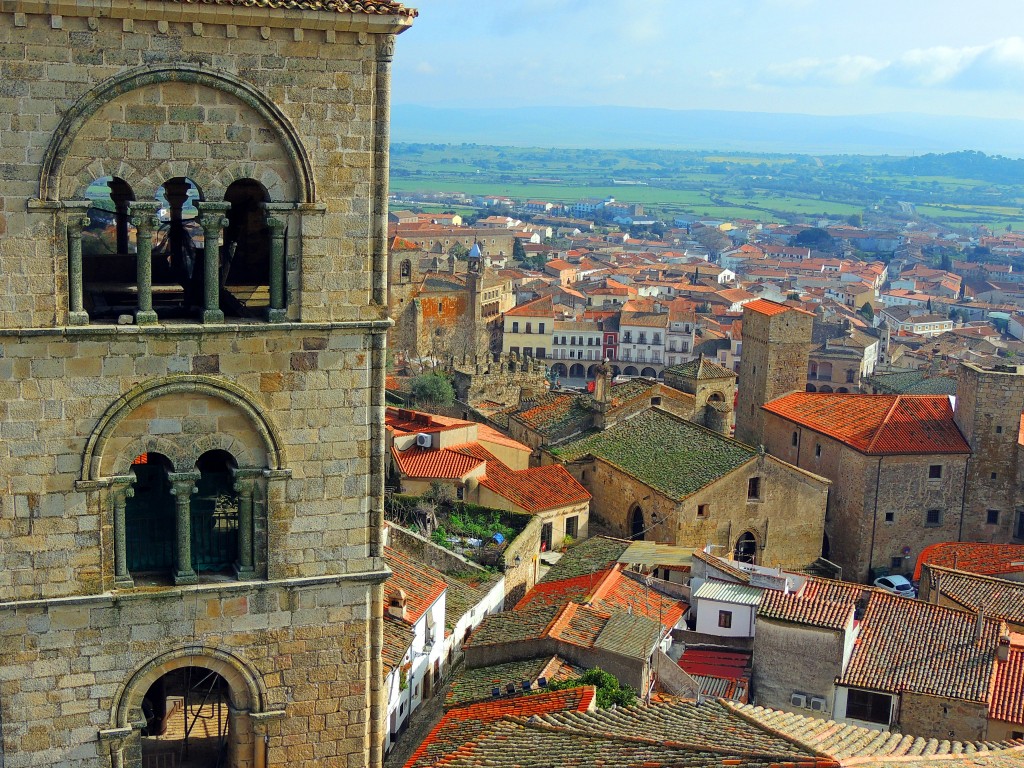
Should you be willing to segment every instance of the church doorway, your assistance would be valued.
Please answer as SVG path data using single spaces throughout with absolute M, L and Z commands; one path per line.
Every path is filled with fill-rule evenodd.
M 177 768 L 226 768 L 232 764 L 231 732 L 228 685 L 224 678 L 212 670 L 194 666 L 186 666 L 168 672 L 154 682 L 143 697 L 142 711 L 146 721 L 141 740 L 142 768 L 161 768 L 168 765 Z
M 634 506 L 630 514 L 630 538 L 633 540 L 644 540 L 645 534 L 645 523 L 643 509 L 638 505 Z
M 756 564 L 756 556 L 757 546 L 755 537 L 751 532 L 747 531 L 742 534 L 737 540 L 734 553 L 734 559 L 739 562 L 743 562 L 751 564 Z

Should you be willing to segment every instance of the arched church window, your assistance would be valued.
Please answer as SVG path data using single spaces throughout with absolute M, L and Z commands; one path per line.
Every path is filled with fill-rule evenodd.
M 170 460 L 158 453 L 146 453 L 135 458 L 130 471 L 135 477 L 132 495 L 125 501 L 125 538 L 128 571 L 134 576 L 150 574 L 165 576 L 173 570 L 176 555 L 175 538 L 176 531 L 174 498 L 171 494 L 170 474 L 173 470 Z
M 152 250 L 153 309 L 163 318 L 188 317 L 198 315 L 203 306 L 204 288 L 204 232 L 198 220 L 199 211 L 197 205 L 202 196 L 198 186 L 189 178 L 179 177 L 164 181 L 155 196 L 159 206 L 157 213 L 159 224 L 153 235 Z
M 196 466 L 200 474 L 196 484 L 196 493 L 192 496 L 190 513 L 193 569 L 198 573 L 214 571 L 227 571 L 238 562 L 239 516 L 238 495 L 234 489 L 233 469 L 237 468 L 234 458 L 226 451 L 216 450 L 201 455 Z
M 265 205 L 271 201 L 268 191 L 261 183 L 253 179 L 240 179 L 232 183 L 226 190 L 224 200 L 231 205 L 227 212 L 228 225 L 224 233 L 224 244 L 221 250 L 220 278 L 222 290 L 222 307 L 227 315 L 244 318 L 261 316 L 270 304 L 272 237 Z
M 119 314 L 134 311 L 136 299 L 132 294 L 136 278 L 136 229 L 130 215 L 130 203 L 135 200 L 135 193 L 125 181 L 117 177 L 107 176 L 96 179 L 87 186 L 85 197 L 89 204 L 86 213 L 87 222 L 81 230 L 83 309 L 96 319 L 115 319 Z

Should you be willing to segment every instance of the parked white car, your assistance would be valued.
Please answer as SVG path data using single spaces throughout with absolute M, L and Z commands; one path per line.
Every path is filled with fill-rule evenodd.
M 905 597 L 914 598 L 917 596 L 916 590 L 911 582 L 903 576 L 899 575 L 882 576 L 874 581 L 874 585 L 888 592 Z

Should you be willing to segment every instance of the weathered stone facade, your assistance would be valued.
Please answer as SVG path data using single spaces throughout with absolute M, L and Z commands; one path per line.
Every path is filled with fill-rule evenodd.
M 764 412 L 764 443 L 768 451 L 782 459 L 832 481 L 825 521 L 825 531 L 828 538 L 827 558 L 841 567 L 844 580 L 866 581 L 872 572 L 912 573 L 916 558 L 924 547 L 934 543 L 958 540 L 967 458 L 966 454 L 882 455 L 864 454 L 838 440 L 809 429 L 770 412 Z M 929 478 L 932 466 L 942 466 L 940 478 Z M 937 522 L 929 521 L 928 510 L 938 510 Z
M 379 541 L 383 487 L 383 406 L 389 69 L 395 37 L 415 15 L 394 3 L 389 14 L 285 3 L 279 6 L 118 1 L 67 3 L 22 2 L 5 7 L 0 19 L 1 141 L 5 180 L 0 201 L 0 513 L 0 701 L 3 765 L 140 766 L 148 691 L 174 671 L 191 668 L 220 675 L 230 707 L 229 765 L 379 766 L 383 736 L 381 583 L 387 574 Z M 184 178 L 197 190 L 205 252 L 199 301 L 163 316 L 150 259 L 158 189 Z M 222 228 L 238 227 L 229 188 L 240 180 L 263 191 L 264 203 L 247 211 L 268 239 L 265 312 L 232 310 L 217 282 Z M 211 455 L 227 477 L 234 519 L 231 568 L 197 564 L 195 514 Z M 105 178 L 132 192 L 116 226 L 134 229 L 113 255 L 82 259 L 80 238 L 93 184 Z M 135 297 L 128 318 L 104 320 L 86 288 L 95 278 L 120 280 L 117 291 Z M 156 570 L 137 565 L 140 541 L 165 545 L 170 559 Z M 134 516 L 155 499 L 167 515 L 146 529 Z M 146 466 L 160 479 L 151 491 L 138 479 Z
M 805 390 L 814 316 L 807 312 L 762 300 L 744 306 L 742 338 L 742 352 L 740 364 L 736 413 L 736 438 L 753 446 L 763 442 L 764 416 L 761 406 L 776 398 L 792 392 Z
M 566 468 L 592 493 L 591 516 L 603 521 L 613 535 L 629 539 L 633 534 L 633 519 L 638 509 L 645 524 L 645 532 L 639 538 L 680 546 L 702 549 L 709 543 L 717 547 L 715 554 L 736 555 L 737 542 L 745 534 L 751 535 L 756 545 L 755 563 L 788 568 L 803 568 L 814 562 L 820 554 L 828 484 L 825 480 L 787 465 L 772 456 L 761 454 L 683 500 L 673 499 L 600 458 L 590 458 L 566 464 Z M 750 478 L 760 478 L 758 499 L 749 498 Z M 545 462 L 552 459 L 544 454 Z
M 970 363 L 961 363 L 958 376 L 955 421 L 972 449 L 965 491 L 966 499 L 962 540 L 995 543 L 1013 541 L 1018 529 L 1020 506 L 1024 501 L 1019 489 L 1024 478 L 1024 465 L 1020 460 L 1019 434 L 1024 403 L 1024 366 L 999 366 L 993 369 L 985 369 Z

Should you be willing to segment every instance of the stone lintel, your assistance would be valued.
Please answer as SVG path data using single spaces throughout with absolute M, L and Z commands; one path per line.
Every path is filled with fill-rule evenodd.
M 138 600 L 150 601 L 162 598 L 182 598 L 187 595 L 243 592 L 247 594 L 266 589 L 311 589 L 323 586 L 354 584 L 381 584 L 392 575 L 391 570 L 381 567 L 375 570 L 345 574 L 238 582 L 234 583 L 219 582 L 161 588 L 148 587 L 145 591 L 116 593 L 108 592 L 92 595 L 20 600 L 0 602 L 0 612 L 24 610 L 33 608 L 46 609 L 70 606 L 99 606 L 117 604 L 123 601 Z M 383 562 L 382 558 L 374 558 L 375 566 Z
M 194 321 L 170 324 L 162 322 L 142 328 L 135 325 L 105 325 L 91 323 L 87 326 L 74 326 L 10 329 L 0 329 L 0 338 L 66 337 L 78 340 L 86 336 L 107 336 L 142 335 L 156 337 L 189 335 L 197 337 L 214 333 L 265 333 L 268 329 L 293 331 L 305 333 L 318 331 L 363 332 L 375 335 L 384 334 L 394 326 L 394 320 L 390 318 L 364 321 L 305 322 L 291 321 L 271 324 L 263 321 L 243 323 L 235 322 L 213 325 L 205 325 Z

